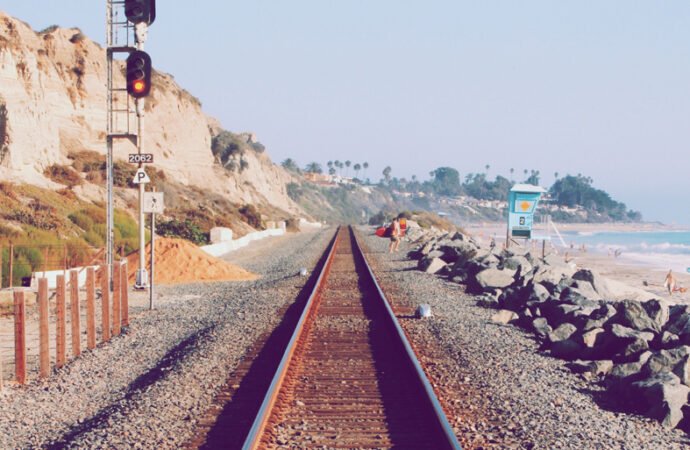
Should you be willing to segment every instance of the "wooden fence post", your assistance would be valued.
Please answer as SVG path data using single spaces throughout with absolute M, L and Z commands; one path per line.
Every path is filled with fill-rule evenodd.
M 18 291 L 14 291 L 14 302 L 15 348 L 15 367 L 16 381 L 20 384 L 26 384 L 26 335 L 25 312 L 25 304 L 24 291 Z
M 94 349 L 96 345 L 95 318 L 95 273 L 93 267 L 88 267 L 86 274 L 86 316 L 87 338 L 87 345 L 88 349 Z
M 121 266 L 121 300 L 122 322 L 122 327 L 129 327 L 129 317 L 128 294 L 128 271 L 127 262 L 125 259 L 124 262 Z
M 65 279 L 64 275 L 57 275 L 56 280 L 57 288 L 56 297 L 56 316 L 57 321 L 56 330 L 56 367 L 60 368 L 66 364 L 66 323 L 65 319 L 66 301 L 66 296 Z
M 102 315 L 102 342 L 106 342 L 110 340 L 110 299 L 110 266 L 107 264 L 103 264 L 100 269 L 101 273 L 101 281 L 102 303 L 101 307 Z
M 71 315 L 71 331 L 72 351 L 73 357 L 79 356 L 81 352 L 80 343 L 80 310 L 78 276 L 78 272 L 75 270 L 70 270 L 70 293 Z
M 113 270 L 113 292 L 112 296 L 113 310 L 113 315 L 112 332 L 113 336 L 119 336 L 121 332 L 121 304 L 120 300 L 121 296 L 121 272 L 119 263 L 115 263 L 115 270 Z
M 9 285 L 8 283 L 9 288 L 13 288 L 13 262 L 14 248 L 13 244 L 10 244 L 9 253 Z
M 38 295 L 39 317 L 39 376 L 42 378 L 47 378 L 50 373 L 49 335 L 49 315 L 48 292 L 48 281 L 45 277 L 38 280 Z

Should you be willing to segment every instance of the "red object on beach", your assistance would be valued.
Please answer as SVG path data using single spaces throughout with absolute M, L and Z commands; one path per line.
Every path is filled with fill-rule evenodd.
M 376 236 L 381 237 L 386 237 L 387 231 L 387 227 L 379 227 L 375 232 Z

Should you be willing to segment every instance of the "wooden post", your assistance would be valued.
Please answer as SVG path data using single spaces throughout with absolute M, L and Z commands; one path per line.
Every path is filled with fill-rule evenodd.
M 101 274 L 102 308 L 102 342 L 106 342 L 110 340 L 110 269 L 108 264 L 105 264 L 100 267 Z
M 546 257 L 545 256 L 546 250 L 546 239 L 542 240 L 542 258 Z
M 9 288 L 13 288 L 13 263 L 14 245 L 10 243 L 9 256 L 9 285 L 8 283 Z
M 49 315 L 48 292 L 48 281 L 45 277 L 38 280 L 38 295 L 39 317 L 39 376 L 42 378 L 47 378 L 50 373 L 49 335 Z
M 113 270 L 113 292 L 112 296 L 113 310 L 113 315 L 112 332 L 113 336 L 118 336 L 121 332 L 121 304 L 120 300 L 121 296 L 121 266 L 119 263 L 115 263 L 115 270 Z
M 101 331 L 102 335 L 101 338 L 104 342 L 108 342 L 110 339 L 110 266 L 104 263 L 101 267 Z
M 25 312 L 25 306 L 24 291 L 14 291 L 14 308 L 15 340 L 15 369 L 16 381 L 20 384 L 26 384 L 26 335 Z
M 65 275 L 58 275 L 56 278 L 56 318 L 57 322 L 56 329 L 56 367 L 59 368 L 63 366 L 66 362 L 66 323 L 65 318 L 66 302 Z
M 43 275 L 45 278 L 47 269 L 49 252 L 49 248 L 46 246 L 44 249 L 43 271 Z
M 78 278 L 78 272 L 75 270 L 70 270 L 70 292 L 71 314 L 71 329 L 72 355 L 75 357 L 79 356 L 81 352 L 80 343 L 80 310 Z
M 124 263 L 120 265 L 121 271 L 120 283 L 121 285 L 121 303 L 122 325 L 124 327 L 129 327 L 129 322 L 128 289 L 128 272 L 127 261 L 124 259 Z
M 94 349 L 96 345 L 95 318 L 95 273 L 93 267 L 88 267 L 86 274 L 86 316 L 87 338 L 87 345 L 88 349 Z
M 2 271 L 3 253 L 3 248 L 4 247 L 0 246 L 0 289 L 2 289 Z M 0 375 L 0 390 L 2 387 L 2 378 Z

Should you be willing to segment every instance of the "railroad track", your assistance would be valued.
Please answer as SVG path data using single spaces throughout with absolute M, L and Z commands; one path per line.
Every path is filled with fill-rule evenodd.
M 266 347 L 244 364 L 248 367 L 233 375 L 232 387 L 219 394 L 219 402 L 228 402 L 221 408 L 218 404 L 211 416 L 205 420 L 191 447 L 260 449 L 287 448 L 364 448 L 459 449 L 459 444 L 427 379 L 357 243 L 352 229 L 341 227 L 330 247 L 320 273 L 299 311 L 287 314 L 280 333 L 265 337 Z M 242 391 L 242 384 L 254 386 Z M 253 418 L 250 429 L 246 417 Z M 233 409 L 237 397 L 242 397 Z

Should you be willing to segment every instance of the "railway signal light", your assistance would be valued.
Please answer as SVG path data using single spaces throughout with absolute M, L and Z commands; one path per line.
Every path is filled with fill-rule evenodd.
M 155 19 L 155 0 L 125 0 L 125 15 L 130 22 L 134 24 L 145 23 L 149 25 L 153 23 Z
M 151 88 L 151 73 L 152 69 L 151 58 L 146 52 L 140 51 L 133 51 L 127 59 L 126 66 L 127 90 L 130 95 L 135 98 L 142 98 L 149 95 Z

